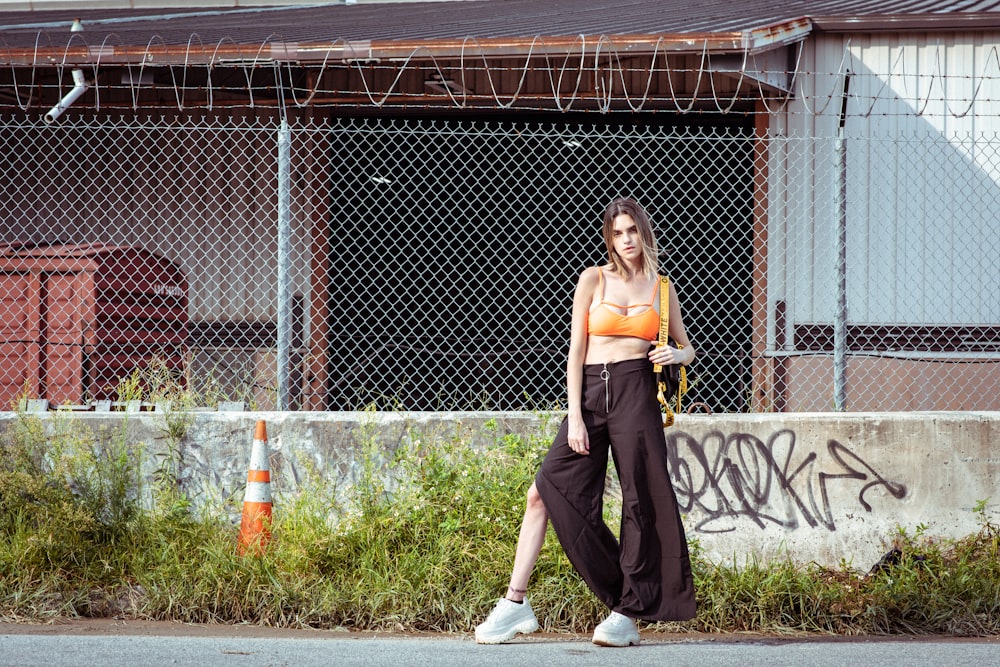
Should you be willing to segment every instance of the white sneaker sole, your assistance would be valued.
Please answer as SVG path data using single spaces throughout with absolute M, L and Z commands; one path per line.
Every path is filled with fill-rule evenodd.
M 476 632 L 476 642 L 480 644 L 496 644 L 503 643 L 512 639 L 518 634 L 529 634 L 535 632 L 539 626 L 536 618 L 531 620 L 524 621 L 514 626 L 506 632 L 493 635 L 481 635 Z
M 599 637 L 595 636 L 592 640 L 593 644 L 604 647 L 610 647 L 619 648 L 639 645 L 639 637 L 634 637 L 629 638 L 624 642 L 616 642 L 604 637 Z

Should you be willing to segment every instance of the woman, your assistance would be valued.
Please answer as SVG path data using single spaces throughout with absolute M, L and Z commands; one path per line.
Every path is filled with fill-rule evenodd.
M 542 545 L 549 519 L 571 563 L 611 613 L 594 631 L 593 643 L 604 646 L 637 646 L 639 637 L 634 618 L 652 621 L 687 620 L 695 616 L 694 590 L 685 536 L 668 472 L 662 421 L 651 364 L 689 364 L 696 354 L 686 334 L 673 284 L 669 287 L 669 333 L 679 347 L 655 347 L 659 325 L 659 302 L 656 245 L 647 213 L 634 200 L 623 198 L 612 202 L 603 215 L 603 234 L 610 260 L 605 266 L 588 268 L 581 274 L 575 291 L 567 369 L 568 413 L 529 491 L 508 590 L 475 633 L 478 643 L 500 643 L 538 628 L 537 620 L 525 595 L 529 578 Z M 622 488 L 621 543 L 616 539 L 601 517 L 609 446 Z

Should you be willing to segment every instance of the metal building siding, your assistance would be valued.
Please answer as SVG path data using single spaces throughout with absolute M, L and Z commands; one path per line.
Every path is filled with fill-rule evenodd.
M 218 132 L 192 134 L 183 126 L 149 131 L 128 129 L 106 134 L 102 142 L 77 141 L 79 131 L 69 127 L 41 138 L 21 133 L 9 149 L 21 155 L 26 162 L 24 170 L 5 174 L 12 182 L 7 191 L 25 194 L 9 204 L 23 228 L 19 241 L 50 242 L 68 238 L 143 247 L 179 263 L 190 281 L 190 316 L 197 321 L 264 321 L 274 318 L 273 288 L 278 276 L 274 262 L 276 205 L 276 136 L 271 118 L 277 111 L 258 109 L 261 127 L 225 131 L 228 110 L 211 115 L 221 124 Z M 308 209 L 305 188 L 293 188 L 293 227 L 297 240 L 293 273 L 299 277 L 292 289 L 307 295 L 309 251 L 304 214 Z M 91 183 L 87 188 L 67 187 L 68 183 Z M 197 178 L 198 173 L 211 173 L 211 177 Z M 219 172 L 231 175 L 220 181 Z
M 790 321 L 828 322 L 833 320 L 834 259 L 830 253 L 817 252 L 817 247 L 832 247 L 836 222 L 832 193 L 836 176 L 833 146 L 836 137 L 843 67 L 853 70 L 846 126 L 848 165 L 848 296 L 850 321 L 875 323 L 978 324 L 1000 321 L 997 268 L 984 258 L 970 260 L 969 243 L 997 238 L 994 202 L 1000 201 L 1000 164 L 977 152 L 977 138 L 994 139 L 1000 131 L 999 67 L 997 57 L 1000 33 L 956 33 L 948 34 L 872 34 L 864 36 L 819 35 L 806 46 L 800 84 L 808 94 L 792 101 L 782 119 L 772 119 L 772 129 L 794 137 L 817 137 L 816 150 L 809 158 L 815 178 L 786 180 L 790 201 L 803 202 L 797 209 L 782 209 L 779 202 L 771 203 L 772 238 L 784 238 L 787 244 L 771 253 L 772 288 L 784 285 L 785 293 L 773 294 L 773 299 L 787 299 Z

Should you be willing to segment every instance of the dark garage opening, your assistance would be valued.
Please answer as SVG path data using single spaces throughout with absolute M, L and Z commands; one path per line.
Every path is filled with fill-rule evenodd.
M 714 410 L 746 410 L 750 377 L 751 270 L 753 133 L 751 117 L 699 117 L 696 123 L 626 123 L 587 116 L 529 118 L 518 116 L 342 120 L 334 129 L 331 221 L 328 409 L 479 410 L 557 409 L 565 406 L 565 353 L 568 345 L 572 294 L 581 269 L 606 261 L 599 226 L 603 209 L 614 196 L 632 195 L 650 210 L 661 249 L 661 266 L 678 284 L 688 331 L 700 354 L 690 373 L 695 381 L 688 400 L 704 402 Z

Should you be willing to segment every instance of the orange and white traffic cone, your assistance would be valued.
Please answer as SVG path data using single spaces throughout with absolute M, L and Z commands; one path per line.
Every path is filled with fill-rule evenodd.
M 256 425 L 245 493 L 239 540 L 239 552 L 244 555 L 248 550 L 258 555 L 262 553 L 271 536 L 270 529 L 272 517 L 272 501 L 270 487 L 269 454 L 265 421 L 259 420 Z

